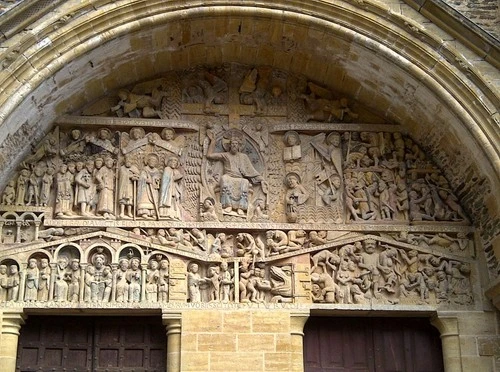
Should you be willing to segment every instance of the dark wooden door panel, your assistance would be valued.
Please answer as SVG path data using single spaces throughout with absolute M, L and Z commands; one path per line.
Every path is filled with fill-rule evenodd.
M 99 372 L 103 371 L 112 372 L 146 372 L 165 371 L 166 365 L 166 337 L 163 325 L 158 318 L 144 317 L 125 318 L 115 317 L 30 317 L 26 325 L 22 327 L 21 332 L 17 363 L 17 371 L 54 371 Z
M 332 318 L 312 317 L 305 326 L 304 351 L 304 364 L 306 372 L 362 372 L 443 372 L 441 345 L 438 331 L 432 327 L 427 319 L 399 318 Z
M 373 349 L 371 343 L 366 341 L 371 339 L 371 330 L 356 322 L 349 318 L 330 318 L 325 322 L 323 318 L 311 318 L 307 326 L 307 337 L 304 338 L 306 352 L 304 354 L 306 370 L 312 372 L 324 371 L 333 372 L 342 372 L 349 371 L 368 372 L 373 365 L 374 361 L 373 356 Z M 352 345 L 363 345 L 355 347 Z
M 20 343 L 18 348 L 17 371 L 38 371 L 42 370 L 51 371 L 91 371 L 92 365 L 92 333 L 90 328 L 89 330 L 90 321 L 84 318 L 80 319 L 61 317 L 34 317 L 28 320 L 27 324 L 21 328 Z

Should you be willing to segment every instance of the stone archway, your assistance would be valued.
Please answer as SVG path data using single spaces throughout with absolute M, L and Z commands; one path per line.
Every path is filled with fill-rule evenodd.
M 20 169 L 27 169 L 39 181 L 50 167 L 57 173 L 46 210 L 24 199 L 18 208 L 47 214 L 35 241 L 23 237 L 25 245 L 8 246 L 3 255 L 3 262 L 21 269 L 18 300 L 25 300 L 30 260 L 50 262 L 53 273 L 72 273 L 59 265 L 59 257 L 80 261 L 77 306 L 93 307 L 92 302 L 108 301 L 117 307 L 141 306 L 168 309 L 178 303 L 186 312 L 199 304 L 216 325 L 224 323 L 208 309 L 227 306 L 252 312 L 251 306 L 306 308 L 334 311 L 359 305 L 367 311 L 410 306 L 413 311 L 444 311 L 458 306 L 464 313 L 481 309 L 483 263 L 475 258 L 474 251 L 486 251 L 491 278 L 496 278 L 496 259 L 492 248 L 496 237 L 495 190 L 498 183 L 497 158 L 491 108 L 498 99 L 479 71 L 470 71 L 445 53 L 454 53 L 432 33 L 372 2 L 334 6 L 312 2 L 285 10 L 280 2 L 266 8 L 229 4 L 202 8 L 187 2 L 181 10 L 164 3 L 128 4 L 77 9 L 55 27 L 41 22 L 35 32 L 45 36 L 43 43 L 21 52 L 31 63 L 12 57 L 2 81 L 17 93 L 1 102 L 6 132 L 2 142 L 5 186 L 12 179 L 19 185 Z M 79 197 L 74 181 L 67 181 L 68 196 L 57 201 L 57 192 L 64 182 L 60 169 L 64 163 L 75 177 L 81 161 L 86 160 L 90 179 L 99 174 L 95 189 L 96 201 Z M 155 263 L 168 265 L 169 294 L 148 290 L 149 274 L 155 271 Z M 118 275 L 128 276 L 133 262 L 141 276 L 139 294 L 125 297 Z M 100 281 L 101 289 L 85 298 L 85 275 L 93 269 L 102 277 L 111 276 L 110 294 L 105 296 L 106 280 Z M 21 137 L 36 135 L 35 151 L 11 157 Z M 209 288 L 222 272 L 230 272 L 234 294 Z M 232 141 L 245 156 L 236 173 L 225 157 Z M 121 166 L 130 176 L 130 196 L 118 195 Z M 63 295 L 55 296 L 56 278 L 52 278 L 52 298 L 62 311 L 75 305 Z M 360 281 L 347 292 L 328 284 L 346 287 L 337 277 L 340 271 Z M 392 196 L 407 191 L 407 204 L 399 209 Z M 208 286 L 200 293 L 188 291 L 195 281 Z M 204 338 L 190 327 L 182 337 Z M 364 255 L 364 244 L 375 245 L 373 254 Z M 4 222 L 21 239 L 22 223 L 14 229 Z M 15 307 L 39 306 L 37 297 L 35 304 L 18 303 Z M 250 315 L 266 325 L 266 316 Z M 34 228 L 37 223 L 28 221 L 25 230 Z M 197 321 L 183 315 L 187 325 Z M 389 271 L 370 268 L 376 263 Z M 131 160 L 131 167 L 125 165 L 126 154 Z M 81 46 L 70 49 L 77 38 Z M 473 81 L 472 89 L 460 89 Z M 164 128 L 172 128 L 173 140 Z M 96 269 L 100 256 L 104 264 Z

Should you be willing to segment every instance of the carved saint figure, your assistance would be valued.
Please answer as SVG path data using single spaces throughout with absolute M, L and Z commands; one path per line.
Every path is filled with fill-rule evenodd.
M 159 209 L 160 217 L 176 220 L 181 220 L 181 198 L 182 192 L 180 183 L 183 177 L 183 175 L 179 167 L 179 160 L 176 156 L 168 158 L 166 162 L 166 166 L 164 169 L 161 183 L 159 201 Z
M 220 288 L 219 275 L 219 266 L 210 266 L 207 271 L 207 276 L 203 278 L 203 282 L 209 287 L 205 289 L 206 291 L 210 302 L 211 301 L 219 301 Z
M 105 166 L 100 168 L 96 173 L 95 178 L 97 182 L 97 188 L 99 192 L 98 196 L 97 209 L 97 213 L 102 216 L 106 219 L 111 219 L 115 218 L 114 213 L 114 192 L 115 188 L 114 181 L 115 177 L 114 166 L 114 161 L 111 157 L 107 157 L 104 162 Z
M 231 287 L 233 283 L 231 274 L 228 269 L 228 263 L 224 260 L 220 265 L 219 279 L 220 285 L 220 293 L 219 297 L 220 301 L 225 302 L 229 302 L 231 297 Z
M 128 302 L 129 288 L 129 283 L 127 280 L 127 273 L 129 266 L 129 261 L 126 257 L 119 260 L 119 267 L 116 273 L 116 302 Z
M 102 253 L 97 253 L 92 257 L 93 267 L 93 271 L 91 268 L 85 275 L 85 283 L 90 287 L 86 287 L 87 293 L 90 292 L 90 297 L 91 301 L 99 301 L 108 302 L 110 301 L 112 285 L 113 280 L 110 266 L 105 266 L 106 258 Z
M 84 282 L 85 286 L 84 291 L 84 301 L 88 302 L 89 301 L 97 301 L 97 297 L 98 289 L 97 283 L 95 280 L 95 267 L 91 265 L 89 265 L 86 269 L 84 277 Z
M 9 266 L 8 284 L 7 293 L 7 301 L 17 301 L 19 296 L 20 275 L 19 270 L 17 265 L 14 264 Z
M 38 301 L 48 301 L 49 295 L 49 286 L 51 273 L 51 269 L 49 265 L 49 262 L 47 258 L 42 258 L 40 261 L 39 277 L 38 284 L 38 292 L 37 297 Z
M 142 171 L 138 182 L 137 199 L 137 214 L 143 218 L 150 219 L 156 216 L 158 219 L 158 191 L 160 187 L 161 173 L 157 168 L 159 160 L 157 155 L 151 153 L 146 159 L 146 165 Z
M 35 167 L 32 171 L 30 176 L 28 180 L 28 191 L 27 196 L 26 205 L 31 205 L 33 201 L 35 206 L 40 205 L 39 197 L 40 193 L 40 178 L 42 170 L 38 167 Z
M 286 214 L 288 222 L 296 222 L 298 217 L 298 212 L 297 207 L 305 203 L 309 199 L 309 194 L 306 190 L 300 183 L 300 176 L 296 173 L 292 172 L 287 174 L 286 178 L 286 182 L 288 187 L 285 197 L 286 201 Z
M 69 266 L 69 271 L 67 275 L 69 280 L 68 281 L 68 301 L 74 302 L 78 302 L 79 298 L 80 282 L 80 267 L 78 259 L 71 259 Z
M 158 292 L 159 272 L 158 268 L 159 264 L 157 260 L 151 260 L 149 263 L 149 268 L 147 272 L 146 285 L 146 300 L 152 302 L 158 302 Z
M 73 175 L 68 171 L 68 166 L 62 163 L 56 176 L 56 202 L 55 211 L 56 217 L 72 216 L 73 214 L 72 210 L 73 198 L 73 187 L 72 183 L 73 179 Z
M 218 219 L 217 215 L 215 211 L 215 200 L 211 197 L 207 197 L 203 202 L 202 206 L 202 210 L 200 214 L 201 221 L 218 221 Z
M 135 202 L 137 190 L 137 182 L 139 178 L 139 171 L 137 167 L 133 165 L 130 158 L 126 156 L 124 164 L 119 169 L 118 201 L 120 208 L 119 218 L 133 218 L 133 210 Z
M 300 138 L 299 134 L 295 131 L 287 131 L 284 135 L 284 140 L 285 146 L 283 152 L 283 160 L 286 162 L 293 162 L 301 159 L 302 155 L 301 151 Z
M 8 280 L 8 270 L 7 265 L 0 265 L 0 302 L 3 302 L 7 300 Z
M 112 142 L 112 138 L 113 136 L 110 130 L 106 128 L 102 128 L 98 130 L 97 135 L 90 135 L 86 137 L 86 141 L 91 144 L 92 153 L 98 153 L 102 152 L 107 151 L 112 154 L 116 154 L 118 151 L 114 146 Z
M 26 193 L 28 186 L 28 184 L 30 173 L 28 169 L 22 169 L 17 179 L 17 186 L 16 205 L 21 206 L 25 205 L 25 201 Z
M 54 177 L 54 168 L 50 167 L 48 167 L 45 172 L 45 173 L 42 177 L 41 181 L 40 194 L 39 200 L 41 206 L 45 207 L 48 205 L 49 199 Z
M 85 166 L 83 162 L 76 162 L 76 170 L 77 172 L 75 176 L 76 204 L 80 206 L 80 214 L 83 216 L 93 216 L 90 212 L 90 205 L 91 205 L 93 196 L 92 191 L 92 175 Z M 67 177 L 69 178 L 69 174 Z
M 160 262 L 159 274 L 158 283 L 158 302 L 168 302 L 169 280 L 169 263 L 167 259 L 162 259 Z
M 135 257 L 130 260 L 130 267 L 127 272 L 127 281 L 129 284 L 128 291 L 129 289 L 128 300 L 130 302 L 139 302 L 141 298 L 141 277 L 140 260 Z
M 54 300 L 59 302 L 66 301 L 68 297 L 68 285 L 69 277 L 67 272 L 68 260 L 67 256 L 61 256 L 58 260 L 56 270 L 56 274 L 54 286 Z
M 39 284 L 39 270 L 37 265 L 37 261 L 34 257 L 28 260 L 28 266 L 26 270 L 25 283 L 25 288 L 24 301 L 37 301 L 37 296 Z
M 223 174 L 220 180 L 220 200 L 224 213 L 228 214 L 234 211 L 240 216 L 245 216 L 248 208 L 248 200 L 250 188 L 250 183 L 256 184 L 261 183 L 264 189 L 265 182 L 262 176 L 255 169 L 247 155 L 241 152 L 243 144 L 243 138 L 241 134 L 233 131 L 229 140 L 229 146 L 228 151 L 215 153 L 216 142 L 212 131 L 208 131 L 207 134 L 210 140 L 210 143 L 207 152 L 207 159 L 221 161 L 223 162 Z
M 198 272 L 199 268 L 196 263 L 192 263 L 189 268 L 187 276 L 188 296 L 188 300 L 192 303 L 201 302 L 200 287 L 199 289 L 200 284 L 204 283 L 204 278 L 203 280 Z
M 83 138 L 81 131 L 78 129 L 73 129 L 69 134 L 69 139 L 71 142 L 65 148 L 60 150 L 60 155 L 63 157 L 67 157 L 75 153 L 81 153 L 84 151 L 86 143 L 85 142 L 85 138 Z

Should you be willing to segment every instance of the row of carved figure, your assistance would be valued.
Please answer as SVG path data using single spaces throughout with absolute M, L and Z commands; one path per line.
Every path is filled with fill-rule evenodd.
M 139 228 L 134 228 L 127 236 L 140 239 L 153 243 L 173 248 L 198 252 L 203 251 L 209 255 L 219 256 L 223 258 L 236 257 L 243 257 L 251 259 L 262 259 L 266 257 L 295 251 L 325 244 L 330 240 L 327 231 L 306 231 L 301 229 L 285 231 L 281 230 L 269 230 L 263 233 L 238 232 L 234 234 L 209 232 L 197 228 L 189 229 L 172 228 L 164 229 L 147 229 L 143 231 Z
M 283 156 L 288 173 L 287 178 L 288 189 L 286 196 L 288 221 L 292 222 L 303 219 L 300 215 L 309 212 L 301 205 L 306 205 L 314 186 L 318 186 L 323 204 L 332 206 L 344 199 L 348 221 L 372 221 L 376 220 L 391 221 L 420 221 L 424 220 L 441 221 L 467 221 L 467 217 L 453 194 L 447 181 L 419 147 L 409 137 L 403 138 L 400 132 L 347 132 L 342 135 L 333 131 L 325 138 L 324 134 L 309 136 L 301 135 L 295 131 L 285 132 L 285 145 Z M 315 155 L 323 161 L 310 176 L 316 183 L 301 182 L 301 178 L 307 180 L 307 170 Z
M 228 104 L 231 90 L 242 106 L 254 106 L 249 115 L 261 115 L 286 114 L 287 109 L 280 113 L 278 106 L 293 106 L 295 110 L 300 112 L 305 120 L 329 122 L 351 122 L 359 116 L 350 109 L 346 98 L 334 98 L 332 92 L 311 82 L 292 88 L 285 72 L 271 69 L 267 66 L 253 67 L 232 65 L 230 69 L 241 78 L 233 90 L 229 89 L 230 83 L 237 80 L 228 78 L 228 65 L 217 69 L 187 72 L 181 77 L 175 74 L 127 89 L 122 89 L 107 99 L 113 101 L 112 106 L 105 107 L 100 102 L 83 110 L 83 114 L 96 115 L 103 115 L 134 118 L 138 117 L 170 119 L 179 119 L 182 114 L 182 104 L 188 105 L 199 104 L 198 112 L 208 114 L 219 113 L 221 106 Z M 286 90 L 287 86 L 291 88 L 290 95 Z
M 422 150 L 409 138 L 403 138 L 400 132 L 369 132 L 323 133 L 312 135 L 289 131 L 283 135 L 282 155 L 273 150 L 265 159 L 261 147 L 241 129 L 208 128 L 202 146 L 187 132 L 177 137 L 173 128 L 164 128 L 160 134 L 153 132 L 146 134 L 143 128 L 136 127 L 116 138 L 107 127 L 85 135 L 78 128 L 66 134 L 55 129 L 23 164 L 17 178 L 9 181 L 2 195 L 2 204 L 17 207 L 54 205 L 54 217 L 62 219 L 75 218 L 192 220 L 197 215 L 200 221 L 281 221 L 284 216 L 287 222 L 306 222 L 379 221 L 431 221 L 468 222 L 467 217 L 446 180 L 427 158 Z M 65 146 L 61 146 L 58 135 L 65 135 Z M 186 142 L 190 142 L 189 155 L 184 151 Z
M 293 264 L 267 265 L 254 259 L 244 259 L 235 267 L 229 267 L 227 262 L 207 264 L 192 261 L 179 272 L 172 273 L 170 261 L 164 254 L 156 254 L 143 264 L 131 249 L 127 256 L 121 256 L 116 264 L 110 264 L 109 255 L 98 251 L 90 256 L 89 263 L 80 263 L 70 247 L 51 264 L 47 257 L 30 258 L 25 269 L 20 272 L 18 264 L 11 260 L 4 260 L 0 266 L 0 301 L 107 302 L 127 303 L 146 302 L 166 302 L 171 300 L 170 294 L 173 289 L 185 297 L 176 300 L 191 302 L 209 301 L 270 302 L 294 302 L 296 297 L 310 297 L 312 302 L 325 303 L 361 304 L 371 301 L 392 304 L 424 304 L 429 303 L 467 306 L 474 303 L 470 278 L 471 268 L 469 263 L 415 250 L 408 250 L 367 238 L 338 248 L 321 250 L 310 255 L 311 265 L 297 270 Z
M 139 258 L 121 258 L 117 265 L 106 265 L 106 256 L 96 253 L 92 264 L 80 265 L 79 260 L 61 256 L 55 264 L 50 264 L 47 258 L 30 258 L 24 272 L 20 272 L 16 264 L 0 265 L 0 302 L 21 300 L 20 295 L 25 302 L 39 301 L 72 302 L 116 302 L 120 303 L 153 302 L 169 302 L 169 289 L 173 284 L 169 274 L 169 262 L 166 258 L 151 259 L 146 267 L 141 267 Z M 216 301 L 226 302 L 235 301 L 234 270 L 229 270 L 227 261 L 222 263 L 209 265 L 201 276 L 198 263 L 191 263 L 186 274 L 187 302 Z M 284 294 L 291 296 L 290 284 L 284 291 L 283 286 L 273 285 L 267 277 L 265 268 L 244 262 L 240 268 L 239 295 L 240 302 L 264 302 L 268 293 L 275 294 L 274 300 L 283 299 Z M 271 267 L 275 271 L 280 273 L 282 269 Z M 24 292 L 19 288 L 24 282 Z
M 105 302 L 113 301 L 120 302 L 138 302 L 144 298 L 150 302 L 167 301 L 169 284 L 169 261 L 163 258 L 149 261 L 147 270 L 142 268 L 139 259 L 135 257 L 120 259 L 119 263 L 113 267 L 105 264 L 107 258 L 103 255 L 97 254 L 93 258 L 93 264 L 81 265 L 78 259 L 61 256 L 55 264 L 50 265 L 48 258 L 30 258 L 24 274 L 24 301 L 46 301 L 53 300 L 58 302 L 68 301 L 73 302 L 83 301 L 90 302 L 100 301 Z M 15 301 L 19 299 L 21 275 L 16 264 L 4 265 L 0 266 L 0 300 L 5 301 Z
M 434 293 L 436 303 L 443 302 L 464 305 L 471 304 L 473 300 L 470 278 L 470 264 L 429 254 L 420 253 L 416 250 L 408 251 L 384 244 L 380 244 L 372 239 L 367 239 L 362 242 L 346 245 L 337 250 L 322 250 L 311 257 L 313 265 L 311 270 L 312 296 L 314 302 L 339 303 L 362 303 L 370 298 L 384 299 L 389 303 L 395 304 L 401 302 L 430 303 L 430 293 Z M 410 298 L 406 302 L 403 298 Z

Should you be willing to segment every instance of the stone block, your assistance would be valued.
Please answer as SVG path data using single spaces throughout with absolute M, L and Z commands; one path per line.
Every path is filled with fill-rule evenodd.
M 196 334 L 183 334 L 182 337 L 181 343 L 183 352 L 184 351 L 188 352 L 193 351 L 197 351 L 198 349 L 198 335 Z
M 500 356 L 500 337 L 496 336 L 492 336 L 490 337 L 479 337 L 477 340 L 477 347 L 479 355 L 484 356 Z
M 223 315 L 223 332 L 231 332 L 240 333 L 251 332 L 251 322 L 249 318 L 249 314 L 245 312 L 224 312 Z
M 210 353 L 206 352 L 205 353 L 199 352 L 184 352 L 183 350 L 181 358 L 182 363 L 181 368 L 182 371 L 192 371 L 196 372 L 203 371 L 209 371 L 209 359 Z
M 494 372 L 494 359 L 491 357 L 473 357 L 467 356 L 462 358 L 462 371 L 473 371 L 490 372 Z
M 206 334 L 198 334 L 198 351 L 211 351 L 232 352 L 236 351 L 236 335 L 228 333 L 210 333 Z
M 260 353 L 245 352 L 231 353 L 214 352 L 210 354 L 210 370 L 213 371 L 265 371 L 264 366 L 264 355 Z
M 460 338 L 460 350 L 463 356 L 464 355 L 470 355 L 477 356 L 478 354 L 478 345 L 476 337 L 472 337 L 462 336 Z
M 290 317 L 289 313 L 285 312 L 277 312 L 268 311 L 264 312 L 253 312 L 251 317 L 252 321 L 252 332 L 269 333 L 286 333 L 290 332 Z
M 276 351 L 279 352 L 290 352 L 295 351 L 292 342 L 292 336 L 287 334 L 277 334 L 275 335 L 276 343 Z
M 275 339 L 274 335 L 270 334 L 259 334 L 254 333 L 250 334 L 243 334 L 237 335 L 238 343 L 238 351 L 245 352 L 271 352 L 276 350 Z
M 199 311 L 194 310 L 183 313 L 182 324 L 183 333 L 188 332 L 198 333 L 199 332 L 221 332 L 222 328 L 222 313 L 215 311 Z
M 466 314 L 459 316 L 459 329 L 461 335 L 475 335 L 479 336 L 484 335 L 490 335 L 494 332 L 491 325 L 495 324 L 495 312 L 486 313 L 488 312 L 469 312 Z
M 292 370 L 291 367 L 291 353 L 266 353 L 264 359 L 264 363 L 265 371 L 288 371 Z

